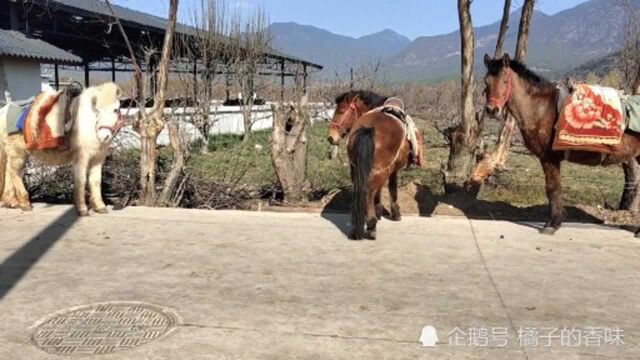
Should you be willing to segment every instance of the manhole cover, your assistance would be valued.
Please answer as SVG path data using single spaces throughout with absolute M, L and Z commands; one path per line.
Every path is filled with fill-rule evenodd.
M 82 306 L 64 310 L 51 315 L 36 324 L 31 339 L 35 345 L 48 353 L 66 355 L 106 354 L 134 348 L 159 338 L 168 333 L 177 324 L 177 317 L 168 309 L 149 304 L 133 302 L 109 302 Z

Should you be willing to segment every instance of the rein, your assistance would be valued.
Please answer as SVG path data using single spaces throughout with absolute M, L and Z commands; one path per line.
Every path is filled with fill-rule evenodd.
M 509 69 L 507 88 L 503 96 L 498 98 L 499 97 L 490 97 L 489 102 L 491 105 L 495 106 L 499 109 L 503 109 L 507 102 L 511 99 L 513 88 L 513 74 Z

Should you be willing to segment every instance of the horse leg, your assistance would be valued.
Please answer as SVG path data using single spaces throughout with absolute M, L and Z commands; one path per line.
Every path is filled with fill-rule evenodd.
M 9 187 L 8 192 L 7 207 L 18 208 L 24 211 L 31 211 L 32 207 L 30 203 L 29 195 L 23 182 L 23 173 L 27 155 L 24 149 L 14 148 L 7 151 L 8 161 L 6 170 L 8 175 L 6 185 Z
M 565 217 L 565 211 L 562 199 L 562 189 L 560 171 L 561 159 L 554 157 L 550 158 L 541 159 L 541 162 L 545 176 L 546 192 L 548 198 L 550 210 L 550 218 L 545 225 L 540 231 L 543 234 L 552 235 L 560 228 L 561 224 Z
M 81 156 L 73 163 L 74 181 L 74 204 L 75 204 L 78 216 L 89 216 L 88 209 L 86 203 L 85 194 L 87 178 L 87 170 L 89 165 L 89 161 L 85 157 Z
M 375 209 L 375 213 L 378 220 L 380 220 L 384 214 L 384 210 L 383 206 L 381 202 L 381 191 L 378 191 L 375 195 L 374 199 Z
M 377 232 L 376 231 L 378 219 L 376 212 L 376 205 L 375 201 L 376 197 L 380 194 L 383 187 L 387 179 L 385 175 L 379 173 L 372 176 L 369 189 L 368 196 L 367 220 L 366 225 L 366 237 L 371 240 L 375 240 L 377 236 Z
M 397 175 L 398 175 L 397 171 L 390 175 L 388 187 L 390 193 L 391 203 L 390 207 L 391 211 L 391 215 L 390 219 L 393 221 L 401 221 L 401 215 L 399 205 L 397 204 L 398 196 L 398 180 Z
M 92 163 L 89 170 L 89 183 L 91 198 L 91 204 L 96 213 L 101 214 L 107 214 L 108 210 L 105 205 L 102 198 L 101 191 L 102 173 L 102 169 L 103 161 L 97 161 Z

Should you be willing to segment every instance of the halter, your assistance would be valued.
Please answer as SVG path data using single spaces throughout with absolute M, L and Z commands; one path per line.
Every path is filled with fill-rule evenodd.
M 489 104 L 495 106 L 499 109 L 503 109 L 507 102 L 511 99 L 513 86 L 513 75 L 511 71 L 509 71 L 508 74 L 508 79 L 507 88 L 503 96 L 498 98 L 496 97 L 490 97 L 489 102 Z
M 119 131 L 122 128 L 126 125 L 125 117 L 121 114 L 119 114 L 119 116 L 118 120 L 115 124 L 114 126 L 108 126 L 102 125 L 97 127 L 97 132 L 103 129 L 109 130 L 112 134 L 112 136 L 115 136 Z
M 354 100 L 350 103 L 349 108 L 337 121 L 330 123 L 330 128 L 336 129 L 340 132 L 344 131 L 345 129 L 346 131 L 345 126 L 349 116 L 346 116 L 354 112 L 355 116 L 354 120 L 359 118 L 361 114 L 359 112 L 355 103 L 355 100 Z

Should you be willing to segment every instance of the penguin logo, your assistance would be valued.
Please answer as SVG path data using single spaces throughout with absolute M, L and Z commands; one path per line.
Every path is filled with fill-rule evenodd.
M 434 347 L 437 345 L 435 344 L 439 342 L 437 335 L 436 330 L 433 326 L 429 325 L 423 328 L 421 332 L 420 340 L 419 340 L 422 346 L 425 347 Z

